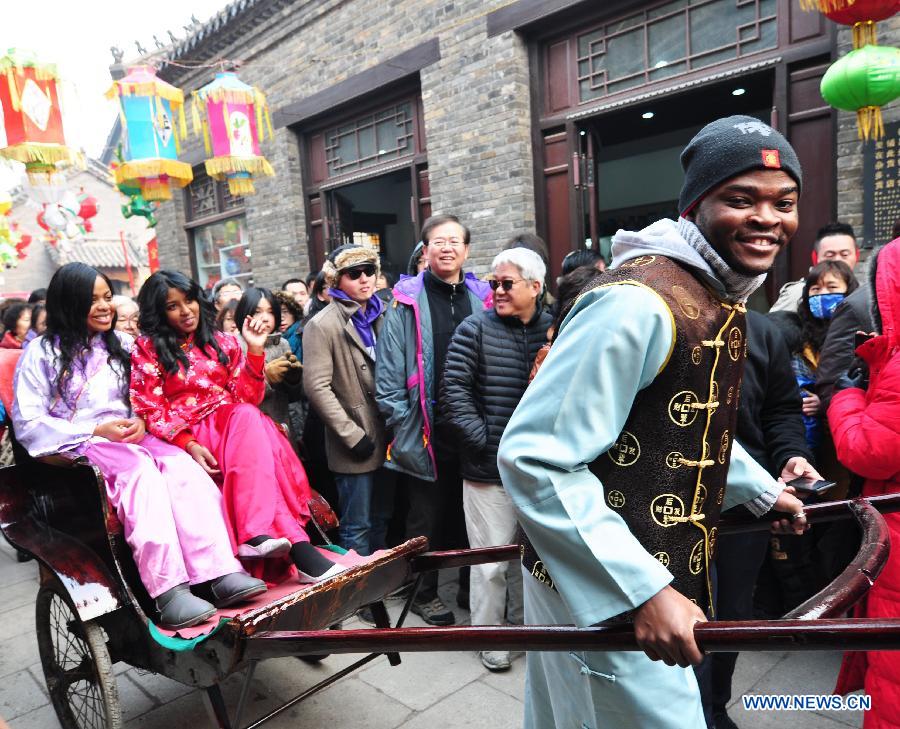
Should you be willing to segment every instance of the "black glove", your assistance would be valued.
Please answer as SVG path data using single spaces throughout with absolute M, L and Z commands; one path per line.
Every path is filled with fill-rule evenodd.
M 851 388 L 867 389 L 869 376 L 868 368 L 863 364 L 853 366 L 848 372 L 839 377 L 835 383 L 834 388 L 834 393 Z
M 352 447 L 351 451 L 353 456 L 358 460 L 365 460 L 373 454 L 375 450 L 375 443 L 370 439 L 368 435 L 364 435 L 358 443 Z

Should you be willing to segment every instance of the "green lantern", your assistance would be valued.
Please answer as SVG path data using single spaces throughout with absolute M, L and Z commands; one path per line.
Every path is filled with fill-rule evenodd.
M 836 108 L 857 113 L 859 137 L 865 140 L 883 137 L 884 131 L 880 107 L 900 96 L 900 48 L 867 45 L 850 52 L 831 66 L 822 79 L 820 87 L 821 94 L 827 103 Z

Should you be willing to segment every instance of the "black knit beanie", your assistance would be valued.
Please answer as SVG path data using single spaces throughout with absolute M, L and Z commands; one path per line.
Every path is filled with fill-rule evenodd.
M 696 205 L 709 190 L 727 180 L 749 170 L 758 169 L 781 169 L 796 181 L 799 189 L 802 185 L 802 175 L 800 162 L 792 146 L 779 132 L 756 118 L 740 115 L 736 115 L 716 120 L 708 124 L 696 134 L 681 154 L 681 161 L 685 176 L 678 203 L 680 215 L 684 216 Z

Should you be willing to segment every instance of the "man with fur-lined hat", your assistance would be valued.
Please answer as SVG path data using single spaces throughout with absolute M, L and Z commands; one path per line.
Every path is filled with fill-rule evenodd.
M 376 403 L 374 378 L 376 343 L 384 316 L 384 303 L 374 295 L 376 280 L 380 272 L 378 252 L 368 246 L 344 245 L 329 254 L 323 270 L 332 301 L 307 323 L 303 336 L 305 393 L 326 427 L 325 445 L 329 469 L 334 473 L 338 493 L 340 522 L 339 540 L 342 547 L 366 556 L 383 546 L 392 507 L 392 488 L 378 483 L 377 472 L 383 461 L 386 447 L 385 427 Z

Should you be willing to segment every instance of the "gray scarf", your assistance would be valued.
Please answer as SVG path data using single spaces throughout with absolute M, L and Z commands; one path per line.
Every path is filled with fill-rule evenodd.
M 745 302 L 754 291 L 762 285 L 766 278 L 766 273 L 755 276 L 744 275 L 731 268 L 711 246 L 694 223 L 684 218 L 679 218 L 677 222 L 677 230 L 682 237 L 693 249 L 697 251 L 724 287 L 728 299 L 733 302 Z
M 680 217 L 677 222 L 669 219 L 660 219 L 639 232 L 617 231 L 612 242 L 612 268 L 617 268 L 627 261 L 643 255 L 661 255 L 681 262 L 691 267 L 727 301 L 743 303 L 765 280 L 766 275 L 754 276 L 743 275 L 731 269 L 706 240 L 695 224 Z

